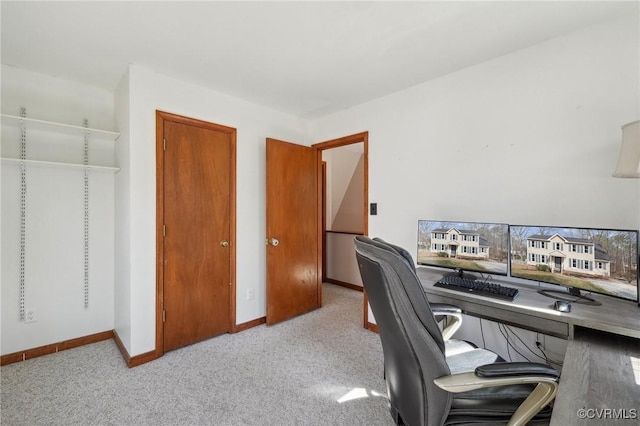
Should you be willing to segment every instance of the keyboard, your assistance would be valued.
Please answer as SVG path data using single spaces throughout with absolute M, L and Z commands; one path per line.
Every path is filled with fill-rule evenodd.
M 493 283 L 456 276 L 443 276 L 434 286 L 467 293 L 503 300 L 510 301 L 514 300 L 518 293 L 517 289 Z

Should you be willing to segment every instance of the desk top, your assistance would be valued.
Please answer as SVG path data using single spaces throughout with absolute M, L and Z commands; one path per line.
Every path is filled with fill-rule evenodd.
M 442 275 L 442 271 L 425 267 L 419 267 L 416 272 L 429 298 L 434 302 L 443 302 L 455 304 L 468 313 L 489 319 L 494 318 L 499 321 L 530 329 L 564 338 L 571 337 L 575 327 L 582 327 L 640 339 L 640 307 L 636 303 L 601 295 L 593 294 L 589 296 L 603 304 L 599 306 L 573 303 L 571 312 L 567 313 L 556 311 L 552 308 L 555 299 L 539 294 L 535 285 L 526 285 L 501 279 L 492 279 L 493 282 L 519 289 L 519 295 L 511 302 L 432 286 Z
M 577 328 L 573 340 L 569 341 L 565 355 L 563 369 L 551 419 L 551 426 L 614 424 L 628 425 L 637 424 L 640 417 L 640 343 L 634 339 L 585 329 Z
M 506 280 L 492 280 L 500 284 L 519 289 L 519 296 L 511 302 L 432 286 L 443 273 L 432 268 L 418 268 L 417 273 L 430 301 L 456 304 L 468 314 L 507 323 L 563 338 L 569 338 L 550 426 L 617 424 L 627 425 L 636 424 L 640 416 L 640 340 L 640 308 L 635 303 L 599 295 L 591 295 L 603 305 L 597 306 L 573 303 L 570 313 L 561 313 L 552 308 L 555 299 L 539 294 L 536 286 L 524 285 Z

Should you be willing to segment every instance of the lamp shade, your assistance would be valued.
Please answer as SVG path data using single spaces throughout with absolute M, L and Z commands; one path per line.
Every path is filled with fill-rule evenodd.
M 635 121 L 622 126 L 622 141 L 619 158 L 613 177 L 626 178 L 640 178 L 640 121 Z

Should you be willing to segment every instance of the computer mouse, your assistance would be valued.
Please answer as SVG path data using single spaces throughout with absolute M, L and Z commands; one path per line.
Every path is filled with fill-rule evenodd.
M 556 310 L 560 312 L 570 312 L 571 310 L 571 306 L 570 302 L 563 301 L 559 300 L 558 300 L 554 302 L 553 308 Z

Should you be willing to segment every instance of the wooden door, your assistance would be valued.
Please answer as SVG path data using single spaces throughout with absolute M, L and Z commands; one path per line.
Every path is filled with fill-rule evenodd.
M 272 139 L 266 139 L 266 178 L 267 254 L 267 313 L 266 322 L 270 325 L 319 308 L 321 304 L 320 251 L 319 232 L 321 211 L 320 207 L 318 170 L 319 164 L 317 149 Z
M 192 120 L 169 116 L 163 123 L 163 226 L 162 269 L 163 346 L 164 352 L 231 331 L 233 304 L 235 300 L 232 296 L 233 239 L 234 191 L 235 129 Z

